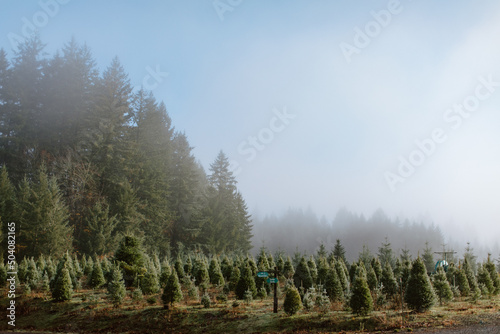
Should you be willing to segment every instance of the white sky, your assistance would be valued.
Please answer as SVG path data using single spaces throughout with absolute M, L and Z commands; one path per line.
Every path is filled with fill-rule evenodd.
M 496 1 L 400 1 L 398 14 L 392 14 L 389 23 L 347 62 L 339 45 L 344 42 L 353 45 L 356 26 L 362 30 L 374 20 L 371 11 L 387 10 L 391 1 L 257 1 L 219 0 L 233 10 L 223 12 L 221 20 L 211 0 L 185 1 L 93 1 L 72 0 L 54 7 L 55 0 L 29 1 L 0 0 L 0 46 L 11 54 L 10 34 L 22 35 L 22 26 L 38 17 L 41 37 L 52 54 L 73 36 L 80 42 L 88 44 L 101 68 L 106 67 L 115 55 L 119 56 L 134 85 L 140 85 L 148 74 L 147 67 L 170 73 L 153 91 L 157 99 L 164 101 L 177 129 L 186 131 L 195 153 L 207 170 L 221 148 L 242 167 L 238 175 L 239 186 L 251 209 L 261 214 L 278 213 L 290 207 L 308 207 L 331 220 L 340 206 L 368 216 L 380 207 L 391 216 L 417 218 L 422 215 L 430 217 L 441 226 L 446 235 L 465 240 L 476 238 L 481 243 L 495 243 L 500 233 L 499 177 L 500 157 L 500 86 L 455 130 L 444 119 L 445 111 L 474 94 L 480 76 L 500 82 L 500 4 Z M 417 148 L 415 141 L 429 138 L 436 127 L 442 129 L 447 138 L 403 184 L 398 183 L 393 193 L 384 178 L 385 172 L 397 173 L 400 155 L 406 158 Z M 269 126 L 277 109 L 296 116 L 248 162 L 249 154 L 239 154 L 238 146 L 249 149 L 248 136 L 256 136 Z

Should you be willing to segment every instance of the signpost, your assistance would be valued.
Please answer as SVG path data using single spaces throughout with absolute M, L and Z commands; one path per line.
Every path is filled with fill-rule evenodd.
M 257 275 L 258 277 L 262 278 L 266 278 L 270 275 L 269 274 L 268 272 L 258 272 Z
M 259 272 L 258 271 L 257 276 L 261 278 L 267 278 L 267 283 L 274 284 L 274 296 L 273 311 L 274 313 L 278 313 L 278 304 L 277 289 L 279 281 L 278 280 L 279 271 L 277 267 L 275 267 L 274 270 L 269 270 L 269 272 Z M 274 274 L 274 278 L 268 278 L 270 272 Z

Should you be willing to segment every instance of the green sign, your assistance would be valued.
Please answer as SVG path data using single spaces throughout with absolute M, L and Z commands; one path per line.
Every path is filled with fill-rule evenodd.
M 267 283 L 278 283 L 278 278 L 268 278 L 267 281 Z
M 258 277 L 263 278 L 264 278 L 269 276 L 268 272 L 258 272 L 257 275 Z

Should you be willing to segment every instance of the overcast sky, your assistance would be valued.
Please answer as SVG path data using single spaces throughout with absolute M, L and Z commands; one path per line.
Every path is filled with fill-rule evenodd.
M 231 159 L 242 192 L 252 212 L 261 215 L 281 212 L 289 207 L 309 208 L 331 220 L 340 206 L 369 216 L 379 207 L 391 215 L 417 219 L 423 215 L 441 226 L 446 235 L 489 243 L 500 236 L 500 130 L 500 4 L 496 1 L 334 1 L 178 0 L 174 1 L 0 0 L 0 46 L 12 55 L 13 42 L 22 38 L 36 26 L 51 55 L 72 37 L 90 47 L 100 68 L 104 69 L 116 54 L 128 73 L 132 84 L 152 89 L 157 99 L 164 101 L 177 130 L 185 131 L 197 157 L 207 170 L 219 151 L 223 150 Z

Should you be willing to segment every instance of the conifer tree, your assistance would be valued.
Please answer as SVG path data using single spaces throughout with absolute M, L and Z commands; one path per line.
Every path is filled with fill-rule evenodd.
M 199 286 L 204 286 L 208 285 L 210 279 L 208 270 L 206 264 L 204 260 L 200 258 L 196 258 L 193 265 L 193 275 L 196 281 L 196 285 Z
M 418 312 L 422 312 L 427 310 L 434 305 L 435 299 L 435 295 L 426 270 L 425 265 L 419 256 L 412 264 L 412 266 L 405 296 L 405 300 L 410 308 Z
M 318 276 L 318 272 L 316 264 L 316 263 L 311 255 L 309 259 L 307 262 L 307 263 L 313 283 L 317 281 Z
M 377 280 L 379 280 L 381 279 L 382 271 L 382 266 L 378 257 L 374 257 L 371 262 L 371 265 L 374 270 L 375 274 L 376 274 Z
M 370 290 L 373 291 L 378 288 L 378 282 L 376 274 L 372 266 L 369 266 L 367 270 L 367 283 L 368 285 Z
M 232 268 L 231 275 L 229 281 L 229 286 L 230 290 L 234 291 L 235 290 L 240 279 L 240 270 L 238 266 L 236 265 Z
M 118 263 L 120 267 L 123 271 L 124 279 L 127 286 L 131 286 L 136 276 L 140 272 L 140 268 L 144 266 L 144 255 L 140 239 L 134 236 L 127 235 L 122 238 L 119 244 L 117 251 L 115 253 L 114 260 Z
M 380 280 L 382 284 L 382 290 L 387 296 L 392 297 L 396 295 L 397 294 L 398 286 L 391 267 L 389 263 L 387 261 L 382 272 L 382 276 Z
M 172 268 L 169 264 L 167 260 L 165 259 L 161 265 L 161 267 L 159 281 L 160 286 L 165 286 L 170 276 L 173 269 Z
M 352 293 L 350 301 L 350 306 L 354 314 L 362 315 L 366 315 L 370 313 L 373 309 L 373 301 L 368 284 L 366 280 L 366 275 L 361 268 L 355 276 L 355 280 L 352 287 Z
M 478 283 L 472 267 L 469 262 L 468 257 L 464 258 L 463 269 L 467 279 L 470 289 L 470 294 L 472 294 L 472 296 L 476 296 L 480 295 L 481 292 L 478 286 Z
M 226 282 L 230 280 L 233 266 L 231 261 L 226 254 L 224 256 L 220 265 L 223 276 Z
M 290 279 L 294 276 L 295 272 L 292 262 L 291 258 L 288 256 L 286 261 L 284 263 L 283 270 L 282 272 L 284 277 L 288 279 Z
M 293 277 L 295 286 L 298 288 L 303 287 L 304 290 L 308 290 L 309 288 L 313 286 L 313 280 L 310 273 L 309 268 L 306 261 L 304 257 L 303 256 L 300 260 L 299 264 L 297 266 L 295 273 Z
M 337 272 L 334 267 L 329 267 L 328 270 L 327 275 L 324 286 L 328 296 L 332 301 L 342 301 L 344 297 L 344 291 L 342 287 L 342 285 L 337 274 Z
M 163 292 L 162 296 L 162 300 L 165 308 L 167 309 L 175 303 L 181 301 L 183 296 L 182 292 L 177 275 L 174 269 L 168 280 Z
M 7 170 L 7 166 L 0 166 L 0 241 L 0 245 L 2 249 L 0 251 L 0 258 L 4 258 L 3 254 L 6 249 L 7 251 L 7 237 L 3 237 L 7 234 L 7 224 L 13 221 L 13 216 L 15 208 L 15 189 L 10 180 Z M 0 61 L 2 59 L 0 54 Z M 4 52 L 1 49 L 0 52 Z
M 446 273 L 445 273 L 443 268 L 439 267 L 435 275 L 433 275 L 433 286 L 441 306 L 444 302 L 450 301 L 453 297 L 453 294 L 448 281 L 446 277 Z
M 482 284 L 487 292 L 488 295 L 492 295 L 495 291 L 495 288 L 492 280 L 489 274 L 489 271 L 485 269 L 483 265 L 479 264 L 478 267 L 478 271 L 477 269 L 478 274 L 477 278 L 478 284 Z
M 80 240 L 83 249 L 86 253 L 91 254 L 103 255 L 108 253 L 116 248 L 116 239 L 115 230 L 117 223 L 116 216 L 110 216 L 109 209 L 106 203 L 102 203 L 99 201 L 94 204 L 93 208 L 87 208 L 85 215 L 85 227 Z
M 492 262 L 490 258 L 490 254 L 488 254 L 487 262 L 484 265 L 484 269 L 488 271 L 489 274 L 493 284 L 494 288 L 493 294 L 497 295 L 498 294 L 500 293 L 500 278 L 498 273 L 493 262 Z
M 73 293 L 71 278 L 68 270 L 65 266 L 61 271 L 61 273 L 57 279 L 55 283 L 54 288 L 52 292 L 52 296 L 55 301 L 64 301 L 71 300 Z
M 115 307 L 121 304 L 126 294 L 126 290 L 125 285 L 121 271 L 118 267 L 114 266 L 111 270 L 112 274 L 111 276 L 111 280 L 107 287 L 109 296 L 112 302 Z
M 395 259 L 393 253 L 393 251 L 391 247 L 391 243 L 389 242 L 387 237 L 386 236 L 385 240 L 379 248 L 378 251 L 378 257 L 381 263 L 382 267 L 383 268 L 387 262 L 392 267 L 390 268 L 394 267 L 395 263 Z
M 435 263 L 434 259 L 434 255 L 431 247 L 429 247 L 429 243 L 427 241 L 425 244 L 424 254 L 423 252 L 422 258 L 426 268 L 428 274 L 432 273 L 434 270 Z
M 287 287 L 285 296 L 284 305 L 283 303 L 284 310 L 289 316 L 296 314 L 303 307 L 300 295 L 296 287 L 292 285 L 291 285 Z
M 466 274 L 463 268 L 462 268 L 457 271 L 456 276 L 456 283 L 459 289 L 461 296 L 464 297 L 468 296 L 470 292 L 470 288 Z
M 103 285 L 106 283 L 106 282 L 102 269 L 100 261 L 96 259 L 94 262 L 93 269 L 91 275 L 90 275 L 88 283 L 91 288 L 98 289 Z
M 344 262 L 341 260 L 336 260 L 334 264 L 335 269 L 345 295 L 347 295 L 348 292 L 350 287 L 349 284 L 349 278 L 347 274 L 346 276 L 346 268 Z
M 316 283 L 324 285 L 325 284 L 328 273 L 330 267 L 325 257 L 322 257 L 318 259 L 317 272 L 317 276 Z
M 182 260 L 180 256 L 178 256 L 174 264 L 174 267 L 178 276 L 179 279 L 183 279 L 186 275 L 189 275 L 189 273 L 186 273 L 184 267 L 185 269 L 185 267 Z M 188 259 L 190 259 L 189 256 Z
M 226 283 L 225 282 L 219 263 L 216 257 L 212 257 L 209 267 L 209 275 L 210 283 L 216 285 L 222 286 Z
M 248 263 L 243 266 L 241 272 L 240 277 L 236 286 L 235 292 L 238 299 L 244 299 L 246 291 L 250 291 L 254 297 L 257 295 L 257 290 L 252 270 Z
M 142 292 L 146 295 L 156 294 L 160 291 L 160 287 L 159 280 L 155 267 L 151 260 L 149 260 L 147 266 L 147 270 L 144 274 L 144 275 L 140 281 L 141 288 Z
M 336 243 L 332 252 L 333 257 L 337 260 L 341 259 L 344 263 L 347 263 L 346 257 L 346 253 L 345 249 L 340 240 L 341 239 L 337 239 L 336 242 Z

